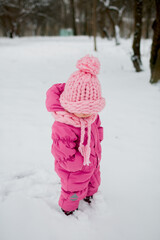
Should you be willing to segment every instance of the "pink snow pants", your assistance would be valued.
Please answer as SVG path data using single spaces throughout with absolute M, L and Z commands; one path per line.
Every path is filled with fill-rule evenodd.
M 100 165 L 96 166 L 91 173 L 86 172 L 80 173 L 79 179 L 77 173 L 69 173 L 69 175 L 66 179 L 62 179 L 61 177 L 61 194 L 59 200 L 59 205 L 63 210 L 68 211 L 72 211 L 77 209 L 79 204 L 79 201 L 86 197 L 86 196 L 90 196 L 96 193 L 101 182 L 100 173 Z

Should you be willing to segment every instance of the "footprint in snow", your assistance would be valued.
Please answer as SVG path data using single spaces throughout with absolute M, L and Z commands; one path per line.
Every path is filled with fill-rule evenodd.
M 6 200 L 7 197 L 14 192 L 20 192 L 25 195 L 27 195 L 34 198 L 45 198 L 43 199 L 55 197 L 54 196 L 55 192 L 57 192 L 60 184 L 59 179 L 51 172 L 44 170 L 38 169 L 40 170 L 34 170 L 18 172 L 19 173 L 13 173 L 9 175 L 1 175 L 1 179 L 0 180 L 1 182 L 0 187 L 1 185 L 0 192 L 0 200 L 2 201 Z

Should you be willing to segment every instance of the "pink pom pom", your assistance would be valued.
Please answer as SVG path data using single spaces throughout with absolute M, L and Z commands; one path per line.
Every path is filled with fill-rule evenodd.
M 98 59 L 98 58 L 92 56 L 86 55 L 86 56 L 77 61 L 77 63 L 76 67 L 80 70 L 84 72 L 85 72 L 89 73 L 93 75 L 97 75 L 99 73 L 100 67 L 100 63 Z

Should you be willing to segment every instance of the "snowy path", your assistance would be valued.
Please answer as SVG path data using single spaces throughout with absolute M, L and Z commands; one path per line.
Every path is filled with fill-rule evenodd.
M 95 240 L 99 239 L 104 240 L 160 240 L 160 150 L 159 146 L 160 138 L 160 84 L 150 85 L 148 65 L 151 41 L 142 41 L 142 48 L 144 71 L 138 74 L 134 72 L 130 59 L 131 40 L 123 40 L 120 46 L 114 46 L 114 42 L 98 39 L 98 53 L 94 53 L 92 39 L 85 37 L 54 38 L 50 37 L 42 38 L 31 38 L 11 39 L 0 38 L 0 45 L 0 147 L 0 240 L 49 240 L 74 239 Z M 91 207 L 84 202 L 80 202 L 79 210 L 72 216 L 66 217 L 61 211 L 57 203 L 60 192 L 60 180 L 54 172 L 54 160 L 50 152 L 51 146 L 51 127 L 53 120 L 45 108 L 45 92 L 52 84 L 65 81 L 74 70 L 77 59 L 89 53 L 99 57 L 102 66 L 99 78 L 102 85 L 102 91 L 107 103 L 105 110 L 100 114 L 105 132 L 105 138 L 102 144 L 103 154 L 101 165 L 102 184 L 99 191 L 95 196 Z

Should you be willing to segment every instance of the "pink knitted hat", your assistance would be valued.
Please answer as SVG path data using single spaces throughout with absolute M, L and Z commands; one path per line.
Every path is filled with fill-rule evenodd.
M 100 83 L 96 75 L 99 73 L 100 68 L 100 64 L 99 60 L 95 57 L 87 55 L 86 56 L 82 58 L 78 61 L 76 66 L 79 70 L 73 73 L 68 80 L 65 85 L 64 91 L 63 92 L 60 97 L 60 102 L 63 108 L 67 110 L 72 113 L 77 113 L 92 114 L 100 112 L 104 107 L 105 105 L 105 100 L 101 95 L 101 90 Z

